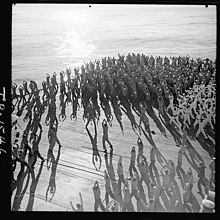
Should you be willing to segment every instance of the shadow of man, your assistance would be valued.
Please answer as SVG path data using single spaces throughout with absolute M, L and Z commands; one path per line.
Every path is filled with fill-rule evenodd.
M 167 129 L 173 137 L 176 144 L 181 144 L 181 136 L 179 132 L 178 131 L 175 126 L 170 125 L 170 121 L 169 117 L 166 112 L 164 112 L 164 116 L 165 124 L 163 120 L 162 121 L 163 124 Z
M 102 108 L 106 118 L 109 125 L 112 126 L 111 120 L 112 122 L 113 118 L 111 111 L 111 108 L 109 104 L 109 99 L 104 97 L 104 95 L 100 95 L 100 104 Z
M 86 128 L 88 134 L 92 145 L 93 156 L 92 157 L 92 162 L 96 170 L 100 170 L 102 162 L 101 155 L 100 157 L 99 151 L 97 145 L 97 129 L 95 124 L 95 132 L 94 139 L 92 136 L 88 128 Z M 99 168 L 97 168 L 95 161 L 98 162 L 99 159 Z
M 112 162 L 113 158 L 113 151 L 111 148 L 110 153 L 109 164 L 108 161 L 108 157 L 107 153 L 104 157 L 105 157 L 105 161 L 106 167 L 109 177 L 111 181 L 113 192 L 114 195 L 116 199 L 114 200 L 118 201 L 123 207 L 123 202 L 121 193 L 119 193 L 117 180 L 116 180 L 113 164 Z
M 130 121 L 133 131 L 137 134 L 137 133 L 135 129 L 139 128 L 138 127 L 136 122 L 135 119 L 134 115 L 132 113 L 131 106 L 128 100 L 124 97 L 119 97 L 120 99 L 120 108 L 127 116 Z
M 55 183 L 56 173 L 57 167 L 60 156 L 60 149 L 61 147 L 59 146 L 57 157 L 55 160 L 55 158 L 52 151 L 50 152 L 51 162 L 52 163 L 51 172 L 49 183 L 46 193 L 46 202 L 48 198 L 48 193 L 50 189 L 51 199 L 50 197 L 49 202 L 51 201 L 55 194 L 56 190 L 56 181 Z
M 158 171 L 155 164 L 156 160 L 156 157 L 157 151 L 156 147 L 152 146 L 154 147 L 151 147 L 150 152 L 150 158 L 149 171 L 151 179 L 151 180 L 156 186 L 161 187 L 161 184 Z M 153 172 L 154 170 L 154 174 Z M 155 179 L 156 177 L 156 181 Z
M 110 99 L 113 109 L 116 119 L 118 122 L 122 132 L 123 135 L 124 133 L 122 122 L 122 113 L 120 107 L 118 103 L 118 101 L 115 95 L 111 95 L 110 98 Z
M 38 173 L 36 177 L 35 176 L 34 172 L 33 171 L 32 178 L 32 182 L 30 188 L 30 193 L 28 202 L 27 206 L 26 211 L 33 211 L 33 207 L 35 195 L 35 190 L 36 192 L 37 185 L 39 181 L 40 176 L 42 171 L 43 166 L 43 162 L 42 161 L 38 172 Z
M 214 157 L 215 155 L 215 146 L 213 143 L 212 144 L 210 139 L 206 140 L 205 141 L 202 137 L 202 139 L 198 137 L 197 140 L 199 143 L 203 148 L 203 149 L 207 151 L 210 156 L 210 157 Z
M 26 169 L 25 173 L 24 170 L 24 166 L 25 166 L 22 162 L 21 164 L 21 168 L 19 173 L 17 177 L 16 185 L 17 189 L 14 197 L 14 203 L 13 201 L 12 211 L 18 211 L 20 209 L 20 205 L 26 191 L 28 186 L 30 177 L 30 173 L 28 169 Z M 22 189 L 24 181 L 27 175 L 28 173 L 28 178 L 25 186 L 23 190 Z
M 165 129 L 158 118 L 157 117 L 151 105 L 150 107 L 146 108 L 146 110 L 147 114 L 151 117 L 160 131 L 165 137 L 167 137 L 166 135 L 166 131 Z
M 139 126 L 146 138 L 150 144 L 150 145 L 155 146 L 155 142 L 154 141 L 150 130 L 147 130 L 148 134 L 147 136 L 147 134 L 144 130 L 141 125 Z M 146 126 L 145 129 L 146 131 Z

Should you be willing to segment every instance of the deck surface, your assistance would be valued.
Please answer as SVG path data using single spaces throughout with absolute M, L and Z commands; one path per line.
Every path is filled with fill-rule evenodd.
M 85 128 L 85 123 L 82 118 L 82 107 L 79 111 L 77 120 L 70 120 L 70 116 L 71 106 L 67 106 L 67 117 L 65 121 L 59 122 L 58 133 L 58 137 L 61 143 L 60 156 L 57 163 L 53 163 L 49 169 L 47 167 L 47 152 L 49 147 L 49 143 L 47 138 L 48 126 L 45 125 L 44 120 L 48 110 L 46 110 L 42 118 L 43 133 L 39 148 L 41 155 L 45 158 L 45 162 L 41 165 L 41 161 L 38 157 L 34 172 L 34 176 L 28 175 L 25 168 L 24 174 L 17 183 L 17 187 L 13 191 L 11 199 L 11 209 L 22 211 L 72 211 L 70 200 L 75 205 L 80 201 L 79 194 L 81 192 L 85 211 L 94 211 L 94 198 L 92 188 L 96 180 L 98 181 L 101 189 L 101 198 L 105 206 L 105 190 L 103 172 L 106 168 L 102 144 L 102 130 L 101 123 L 105 113 L 102 112 L 97 128 L 97 144 L 102 160 L 100 172 L 95 169 L 92 162 L 92 144 Z M 123 114 L 122 121 L 124 129 L 124 136 L 117 121 L 114 116 L 112 127 L 109 127 L 109 139 L 112 143 L 114 148 L 112 162 L 116 180 L 118 179 L 117 172 L 117 164 L 120 154 L 123 158 L 124 174 L 126 179 L 129 175 L 128 169 L 130 160 L 130 151 L 132 146 L 136 146 L 136 152 L 138 148 L 136 144 L 137 138 L 137 134 L 132 130 L 130 121 L 125 114 Z M 211 157 L 205 147 L 215 148 L 214 138 L 215 134 L 209 131 L 209 145 L 203 142 L 203 137 L 201 133 L 199 140 L 195 139 L 195 131 L 189 131 L 188 144 L 193 147 L 188 148 L 186 156 L 183 156 L 183 169 L 186 171 L 191 165 L 196 183 L 194 183 L 193 191 L 194 199 L 193 211 L 198 211 L 202 198 L 197 192 L 197 169 L 200 161 L 204 161 L 206 167 L 206 178 L 208 179 L 210 172 L 208 166 Z M 152 136 L 154 142 L 161 153 L 167 160 L 172 159 L 176 165 L 178 148 L 173 137 L 167 127 L 158 119 L 166 131 L 167 137 L 162 134 L 151 117 L 149 116 L 151 130 L 155 132 Z M 149 164 L 149 160 L 150 144 L 142 131 L 140 136 L 144 144 L 144 153 Z M 182 196 L 183 189 L 180 180 L 176 175 L 175 179 L 178 185 L 179 192 L 177 196 Z M 46 195 L 47 189 L 52 185 L 56 186 L 55 194 L 51 200 L 52 193 L 48 190 L 48 197 L 46 201 Z M 58 153 L 58 145 L 56 144 L 53 151 L 54 158 L 57 159 Z M 16 179 L 20 169 L 20 165 L 18 162 L 14 175 Z M 25 128 L 26 124 L 22 121 L 23 117 L 17 121 L 21 127 Z M 90 132 L 94 137 L 94 129 L 93 125 L 89 125 Z M 159 172 L 161 166 L 156 160 L 156 166 Z M 139 124 L 139 117 L 134 113 L 135 120 Z M 136 202 L 133 196 L 132 201 L 136 210 Z M 147 196 L 147 187 L 143 184 L 143 185 Z M 162 205 L 166 198 L 160 200 Z M 155 108 L 154 110 L 158 117 L 158 112 Z M 110 151 L 107 143 L 108 155 Z M 114 188 L 115 182 L 111 181 Z M 22 134 L 20 127 L 17 128 Z M 28 161 L 28 154 L 25 159 Z M 57 116 L 59 111 L 57 108 Z

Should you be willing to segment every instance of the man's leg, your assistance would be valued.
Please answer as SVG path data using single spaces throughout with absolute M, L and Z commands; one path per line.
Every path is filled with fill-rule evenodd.
M 126 212 L 126 208 L 127 210 L 126 205 L 127 204 L 124 204 L 122 208 L 122 212 Z
M 131 178 L 133 176 L 132 171 L 132 161 L 129 166 L 129 172 Z
M 107 151 L 105 143 L 105 137 L 103 135 L 102 139 L 103 149 L 106 153 Z
M 133 212 L 135 212 L 133 205 L 131 201 L 131 199 L 128 204 L 128 211 Z
M 33 157 L 34 155 L 34 159 L 32 164 L 31 166 L 34 170 L 34 166 L 37 160 L 37 152 L 34 152 Z
M 110 187 L 109 192 L 109 196 L 110 194 L 111 198 L 115 200 L 116 198 L 114 194 L 111 189 Z
M 110 143 L 109 139 L 106 139 L 106 140 L 108 143 L 111 149 L 113 149 L 111 142 Z
M 139 201 L 140 199 L 138 195 L 138 194 L 137 190 L 134 190 L 134 195 L 136 200 Z
M 201 179 L 200 177 L 197 183 L 198 193 L 202 193 L 201 183 Z
M 170 193 L 168 188 L 170 187 L 166 186 L 165 189 L 166 192 L 169 198 L 173 197 L 172 196 L 171 193 Z
M 94 209 L 95 210 L 93 211 L 98 212 L 98 202 L 95 198 Z
M 132 168 L 135 173 L 139 173 L 138 172 L 133 162 L 132 164 Z
M 204 129 L 205 128 L 202 128 L 202 132 L 206 139 L 208 138 L 208 137 L 205 132 Z
M 199 127 L 196 133 L 196 137 L 198 137 L 200 132 L 201 132 L 200 129 L 200 127 Z
M 208 189 L 207 185 L 205 183 L 204 178 L 202 178 L 201 183 L 204 187 L 206 192 L 207 188 Z
M 102 203 L 101 201 L 101 197 L 99 200 L 99 205 L 102 211 L 105 212 L 106 210 L 106 209 Z
M 118 189 L 120 196 L 121 194 L 121 186 L 122 178 L 120 174 L 118 181 Z
M 161 186 L 160 179 L 159 178 L 159 174 L 157 169 L 155 165 L 155 162 L 152 167 L 154 170 L 155 175 L 157 182 L 157 184 L 160 188 Z M 157 179 L 157 177 L 158 177 L 158 178 Z
M 39 152 L 38 150 L 37 155 L 44 163 L 45 160 L 44 159 Z
M 23 162 L 22 162 L 27 168 L 29 171 L 30 172 L 32 172 L 32 170 L 28 163 L 25 161 Z
M 108 205 L 109 201 L 109 191 L 110 190 L 106 189 L 105 195 L 106 207 Z

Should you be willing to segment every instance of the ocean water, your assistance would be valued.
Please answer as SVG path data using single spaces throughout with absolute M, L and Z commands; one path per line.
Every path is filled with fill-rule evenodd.
M 22 83 L 24 78 L 27 81 L 32 79 L 41 83 L 45 78 L 46 74 L 58 73 L 67 68 L 79 67 L 85 62 L 94 61 L 103 57 L 117 57 L 118 53 L 127 55 L 129 53 L 143 53 L 147 55 L 173 56 L 188 55 L 192 58 L 204 58 L 216 59 L 216 6 L 211 6 L 207 7 L 198 5 L 186 6 L 188 5 L 93 5 L 83 4 L 79 5 L 75 4 L 16 4 L 12 9 L 12 82 Z

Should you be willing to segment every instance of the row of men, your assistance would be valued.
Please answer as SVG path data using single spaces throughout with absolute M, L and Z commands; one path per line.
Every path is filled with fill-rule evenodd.
M 169 104 L 166 109 L 168 112 L 170 108 L 172 112 L 170 123 L 175 122 L 180 130 L 181 124 L 186 124 L 189 128 L 193 123 L 193 129 L 198 123 L 199 125 L 196 135 L 197 138 L 201 131 L 205 138 L 208 138 L 204 130 L 205 126 L 209 124 L 210 127 L 213 131 L 214 129 L 216 113 L 216 105 L 215 86 L 212 82 L 208 82 L 210 83 L 206 86 L 204 84 L 198 85 L 194 84 L 192 89 L 187 90 L 184 95 L 179 96 L 177 99 L 178 103 L 174 103 L 174 98 L 172 94 L 169 95 Z M 182 123 L 180 122 L 180 118 L 183 118 Z
M 125 97 L 133 104 L 137 98 L 139 102 L 148 100 L 152 101 L 157 98 L 164 99 L 166 105 L 171 91 L 174 95 L 174 99 L 175 99 L 195 83 L 199 84 L 203 81 L 206 85 L 210 80 L 215 81 L 215 64 L 210 60 L 194 62 L 184 57 L 179 57 L 178 60 L 183 60 L 182 62 L 178 61 L 179 64 L 187 67 L 186 63 L 191 63 L 191 61 L 198 71 L 193 70 L 193 77 L 189 82 L 188 78 L 191 73 L 189 70 L 185 70 L 182 68 L 175 71 L 173 64 L 171 69 L 167 73 L 163 70 L 154 71 L 151 67 L 155 65 L 147 64 L 153 62 L 138 62 L 138 60 L 144 59 L 145 55 L 140 56 L 133 54 L 131 59 L 129 54 L 126 59 L 122 58 L 124 56 L 119 56 L 119 59 L 117 60 L 108 58 L 108 62 L 104 59 L 102 59 L 102 64 L 100 69 L 100 61 L 96 61 L 95 65 L 91 62 L 81 67 L 81 73 L 79 73 L 79 69 L 75 68 L 73 76 L 71 74 L 71 70 L 67 68 L 66 73 L 62 72 L 60 74 L 60 100 L 61 114 L 64 121 L 65 117 L 65 112 L 66 104 L 70 102 L 72 103 L 72 116 L 76 117 L 78 102 L 79 97 L 83 99 L 82 103 L 85 110 L 85 117 L 86 115 L 86 108 L 90 100 L 96 109 L 98 114 L 101 114 L 97 102 L 97 93 L 99 93 L 101 106 L 104 108 L 108 101 L 110 95 L 116 96 L 117 101 L 122 101 L 119 99 Z M 58 83 L 56 77 L 56 73 L 55 72 L 51 78 L 48 74 L 46 80 L 42 82 L 43 92 L 43 99 L 49 100 L 52 94 L 57 94 L 58 88 Z M 16 83 L 12 87 L 12 99 L 20 97 L 24 100 L 24 95 L 29 94 L 26 81 L 19 88 L 19 96 L 16 92 Z M 169 59 L 165 57 L 164 62 L 167 65 L 162 65 L 161 61 L 158 60 L 159 66 L 165 67 L 169 66 Z M 32 94 L 34 89 L 31 82 L 29 86 Z M 197 80 L 201 77 L 207 77 L 203 80 Z M 171 76 L 173 82 L 168 82 Z M 148 60 L 154 60 L 153 56 Z M 199 70 L 205 70 L 204 74 Z M 141 63 L 144 64 L 141 66 L 137 66 Z

